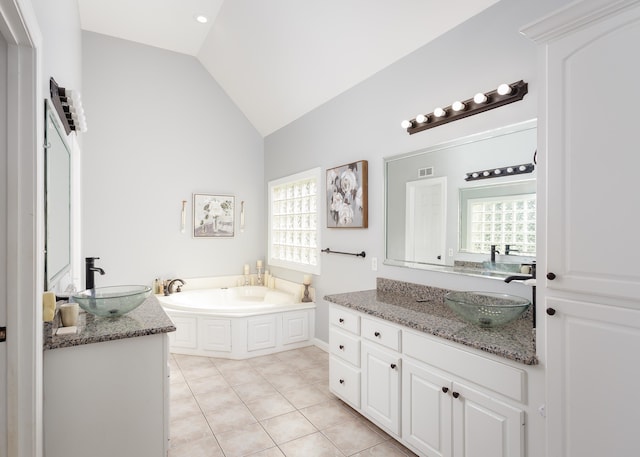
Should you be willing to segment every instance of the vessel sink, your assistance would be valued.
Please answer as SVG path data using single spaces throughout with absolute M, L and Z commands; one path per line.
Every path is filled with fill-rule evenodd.
M 116 317 L 121 316 L 133 310 L 142 304 L 151 292 L 151 287 L 143 285 L 123 285 L 121 286 L 112 286 L 87 289 L 72 296 L 73 300 L 78 303 L 81 308 L 89 313 L 99 316 L 106 317 Z
M 508 323 L 520 317 L 529 307 L 531 303 L 528 299 L 522 297 L 505 294 L 486 292 L 455 291 L 445 294 L 445 303 L 455 312 L 467 321 L 482 327 L 497 327 Z

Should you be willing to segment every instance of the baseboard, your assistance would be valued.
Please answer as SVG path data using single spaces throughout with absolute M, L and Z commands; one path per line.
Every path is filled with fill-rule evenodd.
M 313 344 L 317 347 L 325 351 L 325 352 L 329 352 L 329 344 L 326 342 L 317 338 L 314 338 L 313 340 Z

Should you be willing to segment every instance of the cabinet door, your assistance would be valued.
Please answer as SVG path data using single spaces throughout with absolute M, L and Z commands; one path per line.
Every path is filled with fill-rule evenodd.
M 194 317 L 177 316 L 169 314 L 170 317 L 176 327 L 176 331 L 168 334 L 171 348 L 178 348 L 193 349 L 197 348 L 197 319 Z
M 524 457 L 524 412 L 463 384 L 453 383 L 452 390 L 453 415 L 454 457 Z
M 398 354 L 393 352 L 384 350 L 373 345 L 362 342 L 362 373 L 363 377 L 362 390 L 362 412 L 380 426 L 396 435 L 400 434 L 400 380 L 401 360 Z
M 200 318 L 200 327 L 199 332 L 200 338 L 200 342 L 202 349 L 207 350 L 225 352 L 231 352 L 231 321 L 227 319 Z
M 637 300 L 640 295 L 640 270 L 637 265 L 640 254 L 636 213 L 639 205 L 636 185 L 640 168 L 640 156 L 637 152 L 638 134 L 638 105 L 640 101 L 640 64 L 629 53 L 631 43 L 640 43 L 640 6 L 623 9 L 617 15 L 601 18 L 602 10 L 608 13 L 620 7 L 611 2 L 585 2 L 551 20 L 546 36 L 555 40 L 546 45 L 547 72 L 546 115 L 547 136 L 540 143 L 547 146 L 541 157 L 547 180 L 546 271 L 554 273 L 555 279 L 547 282 L 547 288 Z
M 402 386 L 402 439 L 423 453 L 427 457 L 446 457 L 451 456 L 452 448 L 451 425 L 451 410 L 452 406 L 451 381 L 435 373 L 423 364 L 417 364 L 403 359 Z
M 266 316 L 247 319 L 247 350 L 250 351 L 272 348 L 276 346 L 276 317 L 272 316 Z
M 301 342 L 309 340 L 309 313 L 306 311 L 300 311 L 298 312 L 294 312 L 284 313 L 282 318 L 283 326 L 282 344 L 285 345 Z
M 555 312 L 547 318 L 547 391 L 548 455 L 570 457 L 597 456 L 626 456 L 637 455 L 640 448 L 640 436 L 637 425 L 638 412 L 640 408 L 640 389 L 638 385 L 640 370 L 635 354 L 640 345 L 640 311 L 561 299 L 547 298 L 547 306 Z

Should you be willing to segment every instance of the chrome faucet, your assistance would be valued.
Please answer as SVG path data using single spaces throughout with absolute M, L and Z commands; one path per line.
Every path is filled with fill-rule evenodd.
M 531 271 L 531 275 L 517 275 L 509 276 L 503 280 L 504 282 L 509 283 L 513 281 L 525 281 L 531 279 L 536 279 L 536 262 L 534 261 L 530 264 L 522 264 L 525 265 L 530 266 Z M 532 312 L 533 328 L 536 328 L 536 287 L 535 282 L 533 282 L 532 289 Z
M 173 279 L 166 283 L 166 285 L 164 289 L 164 295 L 167 296 L 175 292 L 181 292 L 182 287 L 185 285 L 185 281 L 181 279 Z M 174 292 L 173 287 L 175 283 L 179 283 Z
M 95 289 L 95 279 L 94 277 L 96 271 L 101 275 L 105 275 L 105 271 L 102 268 L 96 267 L 95 268 L 94 261 L 100 259 L 99 257 L 86 257 L 85 260 L 85 289 Z

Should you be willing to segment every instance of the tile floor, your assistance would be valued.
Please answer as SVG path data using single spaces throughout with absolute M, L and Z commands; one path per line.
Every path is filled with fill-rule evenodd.
M 241 456 L 264 457 L 343 457 L 347 456 L 368 457 L 404 457 L 416 456 L 330 393 L 328 387 L 328 353 L 314 346 L 240 361 L 170 354 L 171 388 L 170 457 L 237 457 Z

